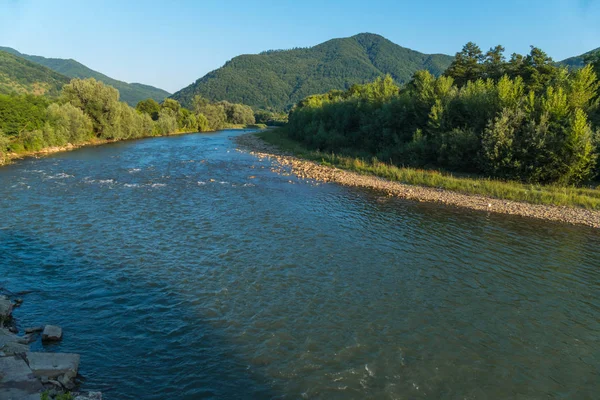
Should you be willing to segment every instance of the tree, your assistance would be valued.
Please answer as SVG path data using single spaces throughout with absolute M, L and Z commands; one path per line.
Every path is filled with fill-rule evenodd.
M 197 124 L 197 128 L 199 132 L 206 132 L 210 130 L 209 122 L 207 118 L 202 114 L 197 114 L 196 116 Z
M 570 78 L 567 82 L 568 98 L 571 107 L 581 109 L 587 112 L 596 106 L 596 104 L 593 100 L 597 97 L 600 86 L 596 74 L 590 64 L 572 73 Z
M 499 45 L 493 48 L 492 48 L 486 53 L 484 63 L 485 77 L 490 78 L 497 81 L 506 73 L 506 59 L 504 56 L 505 47 Z
M 238 125 L 249 125 L 255 123 L 255 119 L 253 110 L 248 106 L 240 104 L 236 104 L 230 103 L 226 101 L 221 101 L 216 104 L 222 106 L 227 116 L 227 122 L 231 124 Z
M 187 109 L 182 107 L 180 108 L 177 116 L 178 128 L 185 131 L 196 130 L 198 124 L 196 115 L 191 112 L 191 111 Z
M 266 124 L 272 119 L 273 115 L 274 114 L 270 112 L 265 110 L 257 110 L 254 114 L 255 119 L 255 123 L 262 124 Z
M 4 134 L 2 130 L 0 130 L 0 164 L 4 163 L 7 151 L 10 141 L 8 137 Z
M 159 118 L 156 124 L 157 129 L 159 135 L 167 135 L 176 132 L 178 128 L 177 120 L 173 110 L 169 108 L 162 108 L 159 113 Z
M 90 139 L 93 135 L 93 125 L 91 119 L 80 109 L 69 103 L 60 105 L 55 103 L 50 105 L 47 110 L 48 116 L 48 121 L 43 129 L 47 144 L 56 145 L 64 145 L 68 143 L 75 144 L 82 143 Z
M 145 100 L 140 101 L 136 106 L 136 110 L 142 113 L 149 114 L 154 121 L 158 120 L 158 116 L 161 106 L 153 99 L 150 98 Z
M 103 138 L 114 138 L 115 134 L 114 129 L 114 124 L 115 120 L 118 116 L 119 92 L 111 86 L 106 86 L 101 82 L 91 78 L 83 80 L 79 79 L 74 79 L 68 84 L 63 87 L 62 98 L 64 102 L 69 102 L 74 106 L 80 109 L 91 118 L 96 136 Z
M 543 51 L 535 46 L 531 46 L 531 52 L 524 58 L 522 68 L 519 75 L 522 76 L 527 86 L 532 90 L 539 93 L 544 91 L 544 90 L 560 72 L 560 68 L 557 67 L 551 57 L 550 57 Z
M 585 56 L 584 60 L 587 65 L 591 65 L 594 70 L 596 74 L 596 75 L 600 77 L 600 51 L 596 51 Z
M 227 122 L 227 116 L 224 109 L 223 105 L 216 104 L 212 104 L 207 100 L 199 96 L 195 96 L 194 101 L 194 110 L 197 115 L 202 114 L 208 121 L 209 130 L 215 131 L 224 128 Z
M 481 64 L 484 60 L 483 54 L 480 48 L 473 42 L 469 42 L 463 47 L 462 51 L 456 54 L 455 59 L 443 75 L 453 77 L 456 85 L 460 87 L 464 85 L 469 81 L 476 80 L 481 76 L 482 68 Z
M 176 116 L 178 114 L 181 107 L 180 103 L 177 100 L 166 98 L 161 105 L 161 109 L 169 109 L 173 111 Z

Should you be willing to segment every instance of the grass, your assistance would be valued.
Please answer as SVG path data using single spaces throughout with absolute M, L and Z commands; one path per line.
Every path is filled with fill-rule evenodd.
M 284 129 L 276 129 L 258 133 L 258 136 L 266 142 L 275 146 L 300 158 L 318 162 L 324 165 L 332 166 L 366 175 L 372 175 L 398 182 L 411 185 L 443 189 L 461 193 L 486 196 L 509 201 L 522 202 L 545 205 L 564 206 L 594 210 L 600 210 L 600 190 L 596 188 L 563 187 L 552 185 L 544 185 L 524 184 L 519 182 L 495 180 L 483 177 L 460 177 L 441 171 L 399 167 L 375 160 L 367 161 L 363 159 L 311 150 L 302 144 L 289 138 Z

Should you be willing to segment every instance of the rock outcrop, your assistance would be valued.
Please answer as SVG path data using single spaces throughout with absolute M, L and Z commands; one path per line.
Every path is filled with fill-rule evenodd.
M 101 400 L 103 395 L 99 392 L 92 392 L 86 393 L 72 392 L 77 386 L 77 380 L 80 358 L 79 354 L 61 353 L 31 352 L 29 344 L 37 340 L 41 331 L 43 343 L 61 340 L 63 335 L 62 329 L 57 326 L 49 325 L 25 329 L 25 336 L 18 336 L 15 321 L 12 317 L 13 305 L 9 297 L 0 295 L 0 400 L 39 400 L 43 392 L 47 393 L 50 398 L 62 393 L 70 392 L 75 400 Z

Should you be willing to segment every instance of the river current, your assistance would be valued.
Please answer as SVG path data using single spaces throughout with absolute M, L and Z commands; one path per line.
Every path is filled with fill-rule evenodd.
M 300 180 L 293 176 L 271 171 L 273 161 L 237 151 L 232 138 L 239 130 L 197 134 L 123 142 L 23 160 L 0 169 L 0 285 L 15 291 L 32 290 L 15 314 L 20 328 L 51 323 L 64 327 L 64 340 L 45 350 L 80 353 L 84 390 L 103 390 L 106 399 L 290 398 L 325 399 L 593 399 L 600 391 L 600 235 L 593 229 L 388 198 L 377 192 Z

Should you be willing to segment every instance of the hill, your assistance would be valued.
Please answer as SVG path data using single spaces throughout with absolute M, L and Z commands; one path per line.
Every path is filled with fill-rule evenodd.
M 0 50 L 0 92 L 5 94 L 14 92 L 19 93 L 26 93 L 38 95 L 58 96 L 63 85 L 69 82 L 69 78 L 48 68 L 9 53 Z
M 399 83 L 408 81 L 416 70 L 426 69 L 436 75 L 443 73 L 453 60 L 452 56 L 437 54 L 431 55 L 425 54 L 399 46 L 379 35 L 365 33 L 348 38 L 334 39 L 310 48 L 269 51 L 254 55 L 241 55 L 227 62 L 223 67 L 211 72 L 191 85 L 176 93 L 171 97 L 181 102 L 184 106 L 190 107 L 194 96 L 199 94 L 212 101 L 225 100 L 271 110 L 285 110 L 308 95 L 326 92 L 333 89 L 347 89 L 353 84 L 369 82 L 381 75 L 389 74 Z
M 49 68 L 58 73 L 70 78 L 94 78 L 119 90 L 120 94 L 120 99 L 133 107 L 141 100 L 151 98 L 160 102 L 170 95 L 170 93 L 154 87 L 137 83 L 127 83 L 109 77 L 99 72 L 95 71 L 80 63 L 72 59 L 47 58 L 38 56 L 23 54 L 14 49 L 6 47 L 0 47 L 0 50 L 7 52 L 32 62 Z
M 584 66 L 585 65 L 584 58 L 585 56 L 593 53 L 600 52 L 600 48 L 591 51 L 583 54 L 579 56 L 571 57 L 559 62 L 560 65 L 566 66 L 570 68 L 580 68 Z

